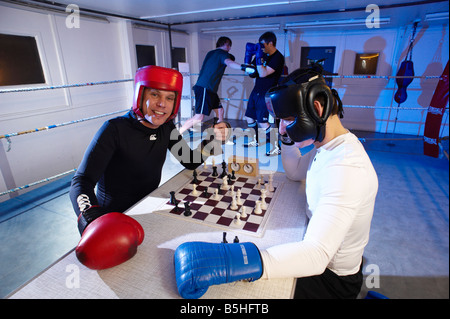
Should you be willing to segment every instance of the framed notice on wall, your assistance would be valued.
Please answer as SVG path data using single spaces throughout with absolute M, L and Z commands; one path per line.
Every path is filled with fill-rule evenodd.
M 378 53 L 357 53 L 356 55 L 354 69 L 354 74 L 357 75 L 375 75 L 377 70 L 378 60 L 380 54 Z

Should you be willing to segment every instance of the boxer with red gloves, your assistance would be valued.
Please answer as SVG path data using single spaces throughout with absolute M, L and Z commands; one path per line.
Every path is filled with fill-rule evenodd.
M 92 140 L 72 180 L 70 195 L 73 207 L 78 218 L 78 227 L 82 237 L 76 250 L 78 259 L 88 267 L 96 269 L 108 268 L 119 264 L 131 258 L 144 238 L 144 230 L 132 217 L 121 214 L 159 186 L 163 166 L 169 149 L 186 169 L 195 169 L 211 154 L 221 152 L 221 142 L 214 138 L 214 133 L 209 134 L 206 141 L 200 143 L 199 148 L 192 150 L 176 129 L 173 120 L 179 111 L 183 85 L 181 73 L 175 70 L 156 66 L 147 66 L 137 70 L 135 77 L 135 89 L 132 109 L 127 114 L 106 121 Z M 230 126 L 219 122 L 216 127 L 226 131 Z M 97 185 L 97 193 L 93 192 Z

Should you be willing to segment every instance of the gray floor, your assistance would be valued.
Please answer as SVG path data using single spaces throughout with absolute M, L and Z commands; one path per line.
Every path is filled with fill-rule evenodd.
M 369 290 L 376 291 L 390 298 L 396 299 L 411 298 L 449 298 L 449 163 L 447 157 L 437 159 L 423 156 L 422 141 L 398 140 L 392 143 L 378 138 L 393 138 L 382 134 L 355 132 L 359 137 L 368 137 L 363 144 L 371 158 L 379 178 L 379 189 L 371 231 L 371 238 L 364 255 L 365 263 L 364 271 L 365 279 L 360 297 L 364 297 Z M 75 217 L 68 196 L 71 175 L 0 204 L 0 287 L 0 297 L 4 297 L 28 281 L 73 248 L 79 240 Z M 263 154 L 265 148 L 261 146 L 257 153 L 263 166 L 267 168 L 283 171 L 279 157 L 266 158 Z M 163 182 L 181 170 L 181 165 L 168 157 L 163 172 Z M 244 137 L 239 137 L 235 146 L 229 145 L 225 146 L 225 158 L 234 153 L 243 151 L 241 145 Z M 410 136 L 398 135 L 394 138 L 407 138 Z M 448 154 L 448 143 L 444 147 Z

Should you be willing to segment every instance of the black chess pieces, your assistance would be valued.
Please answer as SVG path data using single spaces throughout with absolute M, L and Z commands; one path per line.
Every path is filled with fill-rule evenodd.
M 189 202 L 185 202 L 184 204 L 185 208 L 185 212 L 183 214 L 186 216 L 191 216 L 192 214 L 192 213 L 190 209 L 190 204 Z
M 217 166 L 213 166 L 212 169 L 213 169 L 212 176 L 216 177 L 217 175 L 218 177 Z
M 222 164 L 222 172 L 220 176 L 220 178 L 222 178 L 226 176 L 227 176 L 227 166 L 225 161 L 223 161 Z
M 197 178 L 197 172 L 194 168 L 193 175 L 193 179 L 192 184 L 198 184 L 196 185 L 200 184 L 199 180 Z
M 175 191 L 170 191 L 170 204 L 177 205 L 178 203 L 178 202 L 175 197 Z
M 239 243 L 239 239 L 238 236 L 235 236 L 233 243 L 234 242 L 235 243 Z
M 226 237 L 227 233 L 225 232 L 223 232 L 223 238 L 222 243 L 228 243 L 228 240 L 227 242 Z
M 230 180 L 236 180 L 235 172 L 236 171 L 232 170 L 232 174 L 231 175 Z

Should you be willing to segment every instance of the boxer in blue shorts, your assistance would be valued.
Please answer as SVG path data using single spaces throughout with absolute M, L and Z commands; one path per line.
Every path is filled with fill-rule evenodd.
M 259 43 L 255 44 L 247 43 L 245 57 L 247 63 L 254 54 L 255 56 L 251 64 L 256 66 L 257 71 L 255 75 L 249 75 L 252 77 L 256 76 L 255 85 L 250 95 L 245 115 L 247 121 L 248 127 L 255 130 L 254 139 L 244 144 L 244 147 L 255 147 L 260 145 L 260 140 L 258 134 L 258 126 L 265 129 L 266 141 L 271 147 L 265 154 L 269 156 L 274 155 L 279 155 L 281 152 L 277 141 L 272 145 L 270 145 L 270 136 L 271 126 L 267 119 L 269 115 L 264 98 L 266 92 L 272 87 L 277 85 L 284 68 L 284 57 L 276 48 L 276 44 L 277 38 L 273 32 L 265 32 L 259 39 Z

